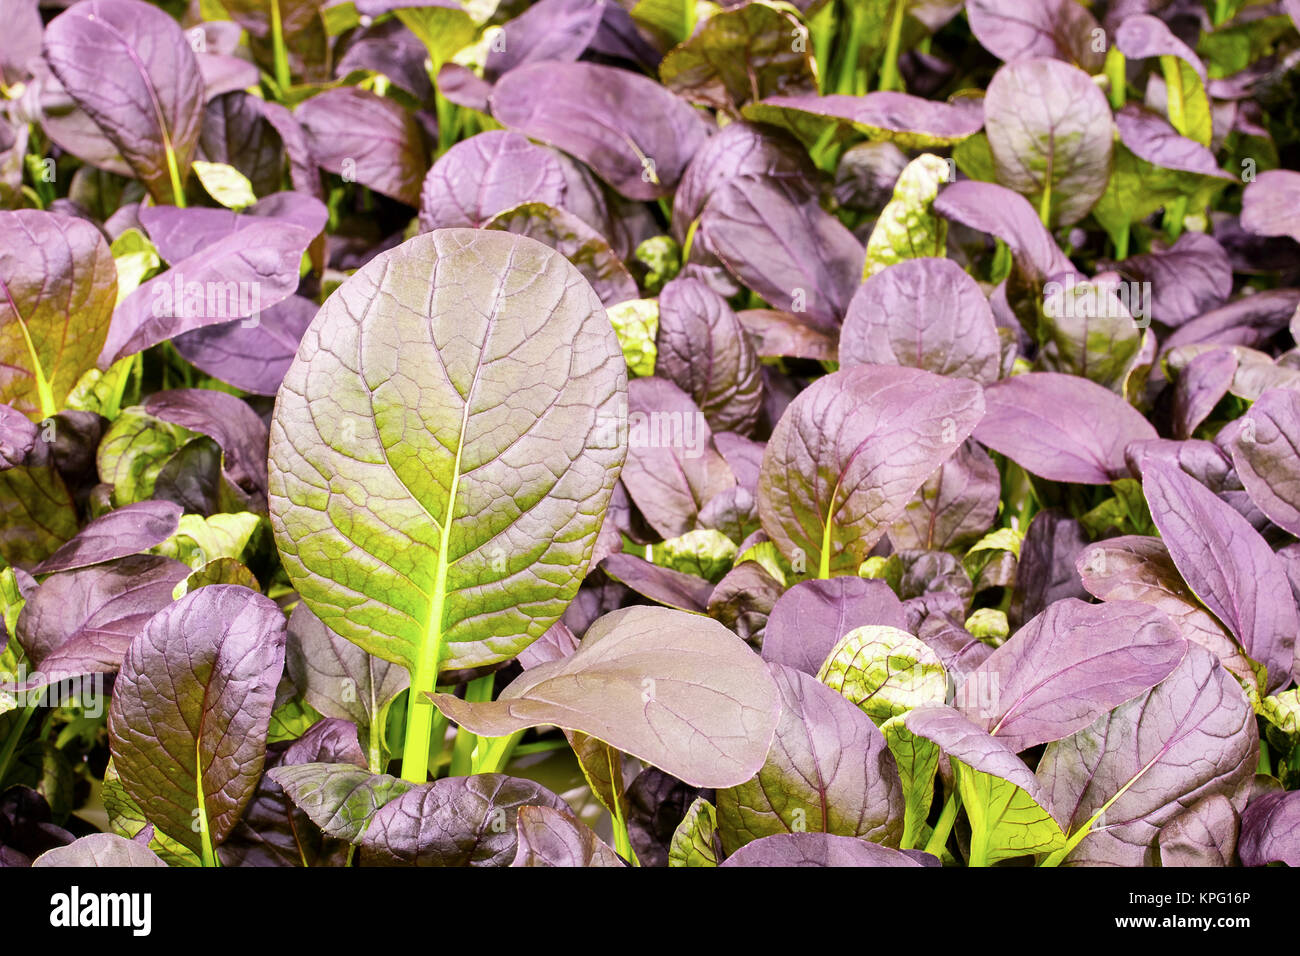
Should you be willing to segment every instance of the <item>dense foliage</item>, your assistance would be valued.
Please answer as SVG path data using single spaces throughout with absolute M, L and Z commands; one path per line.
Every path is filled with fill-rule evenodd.
M 1236 0 L 738 0 L 191 0 L 12 0 L 0 42 L 0 611 L 0 864 L 230 866 L 1300 865 L 1300 205 L 1297 5 Z

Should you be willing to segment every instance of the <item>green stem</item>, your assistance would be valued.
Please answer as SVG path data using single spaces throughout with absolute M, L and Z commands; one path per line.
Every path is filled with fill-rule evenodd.
M 9 766 L 21 737 L 37 708 L 38 704 L 38 700 L 29 702 L 17 718 L 16 726 L 13 728 L 0 751 L 0 784 L 3 784 Z
M 812 39 L 814 60 L 816 65 L 820 91 L 826 92 L 826 81 L 829 76 L 831 52 L 834 35 L 836 4 L 832 2 L 826 2 L 809 22 L 809 29 Z
M 179 208 L 185 208 L 187 204 L 182 181 L 175 153 L 171 145 L 167 144 L 165 148 L 165 153 L 171 185 L 173 192 L 173 204 Z
M 1116 261 L 1122 261 L 1127 258 L 1129 253 L 1130 239 L 1130 226 L 1126 224 L 1115 238 L 1115 255 Z
M 1040 219 L 1044 226 L 1050 230 L 1050 216 L 1052 192 L 1050 162 L 1047 175 L 1044 179 L 1043 191 L 1039 206 L 1039 211 Z
M 1257 773 L 1270 776 L 1272 775 L 1272 771 L 1270 750 L 1267 743 L 1262 740 L 1261 741 Z
M 960 808 L 961 799 L 959 794 L 955 789 L 948 799 L 933 832 L 924 849 L 928 853 L 937 857 L 941 856 L 951 832 Z
M 1188 204 L 1188 196 L 1184 194 L 1174 199 L 1165 210 L 1163 224 L 1170 241 L 1176 241 L 1182 231 L 1184 219 L 1186 215 Z
M 898 61 L 906 4 L 905 0 L 893 0 L 890 27 L 881 69 L 879 90 L 884 91 L 901 91 L 903 87 L 898 68 Z
M 518 744 L 526 731 L 519 731 L 514 734 L 503 737 L 478 737 L 476 746 L 473 753 L 470 774 L 502 772 L 506 765 L 523 748 L 518 748 Z
M 862 43 L 863 16 L 859 13 L 857 3 L 850 6 L 849 16 L 850 26 L 848 43 L 838 64 L 837 79 L 834 89 L 838 94 L 853 94 L 855 89 L 855 80 Z
M 479 743 L 479 738 L 464 727 L 458 727 L 455 738 L 449 772 L 449 776 L 466 776 L 473 772 L 473 758 L 474 752 Z M 469 703 L 480 703 L 492 700 L 494 675 L 489 675 L 470 681 L 467 687 L 465 700 Z
M 429 762 L 429 751 L 436 708 L 426 694 L 435 690 L 439 661 L 441 654 L 441 639 L 439 634 L 434 640 L 435 644 L 432 655 L 432 667 L 424 660 L 417 661 L 416 669 L 411 674 L 401 775 L 404 780 L 421 784 L 427 782 Z
M 1159 59 L 1166 84 L 1167 100 L 1167 115 L 1170 122 L 1180 135 L 1187 136 L 1187 131 L 1181 71 L 1178 58 L 1172 55 L 1162 55 Z
M 276 83 L 282 93 L 288 89 L 291 84 L 291 76 L 283 30 L 279 0 L 271 0 L 271 26 Z
M 620 769 L 614 766 L 614 748 L 606 748 L 611 784 L 615 790 L 612 810 L 613 822 L 613 831 L 616 852 L 635 867 L 640 866 L 639 861 L 631 845 L 630 836 L 625 819 L 622 812 L 622 787 L 615 783 L 619 778 Z
M 1115 47 L 1111 47 L 1107 54 L 1104 69 L 1109 82 L 1108 96 L 1113 109 L 1118 110 L 1124 106 L 1126 101 L 1126 57 Z

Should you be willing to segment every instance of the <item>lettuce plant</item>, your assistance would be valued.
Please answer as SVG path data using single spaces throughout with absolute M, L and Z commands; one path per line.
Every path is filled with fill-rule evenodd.
M 1291 91 L 1300 50 L 1292 4 L 847 0 L 710 4 L 587 0 L 296 3 L 14 0 L 0 59 L 0 827 L 4 867 L 1300 866 L 1300 178 Z

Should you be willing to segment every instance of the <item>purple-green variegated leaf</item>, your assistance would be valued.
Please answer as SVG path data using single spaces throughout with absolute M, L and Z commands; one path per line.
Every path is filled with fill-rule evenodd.
M 1155 430 L 1142 415 L 1115 393 L 1084 378 L 1053 372 L 1034 372 L 1003 380 L 985 389 L 986 413 L 973 434 L 980 443 L 1010 458 L 1030 472 L 1048 480 L 1086 484 L 1106 484 L 1129 473 L 1123 453 L 1130 442 L 1156 438 Z
M 1180 574 L 1200 600 L 1226 626 L 1253 660 L 1268 667 L 1267 691 L 1278 690 L 1291 680 L 1296 638 L 1300 624 L 1283 565 L 1264 540 L 1240 514 L 1184 471 L 1166 462 L 1148 459 L 1143 468 L 1143 484 L 1152 517 Z
M 998 181 L 1027 198 L 1051 226 L 1070 225 L 1084 217 L 1104 191 L 1110 176 L 1114 137 L 1113 116 L 1105 95 L 1086 72 L 1054 58 L 1021 60 L 1002 67 L 990 81 L 984 103 L 986 132 Z
M 671 194 L 692 156 L 708 138 L 707 127 L 697 111 L 669 91 L 640 74 L 594 63 L 533 63 L 511 71 L 497 83 L 491 98 L 492 115 L 505 127 L 559 148 L 585 162 L 603 179 L 628 199 L 651 200 Z
M 891 141 L 905 149 L 921 149 L 953 145 L 978 132 L 985 121 L 980 111 L 969 104 L 952 104 L 898 92 L 880 91 L 861 96 L 839 94 L 817 95 L 773 96 L 745 107 L 743 113 L 747 119 L 783 127 L 789 130 L 810 146 L 823 134 L 827 126 L 843 124 L 875 141 Z
M 930 865 L 907 853 L 854 837 L 824 833 L 796 833 L 773 834 L 748 844 L 726 859 L 720 866 L 747 867 L 914 867 Z
M 533 666 L 491 701 L 473 704 L 448 694 L 430 694 L 436 706 L 452 720 L 481 736 L 503 736 L 544 723 L 579 731 L 652 764 L 694 786 L 727 787 L 747 781 L 764 763 L 777 721 L 780 695 L 761 661 L 737 636 L 715 621 L 666 608 L 632 607 L 604 616 L 588 630 L 579 649 L 566 659 Z
M 1037 770 L 1059 823 L 1070 834 L 1071 848 L 1062 860 L 1068 865 L 1153 866 L 1159 853 L 1157 838 L 1164 827 L 1205 796 L 1221 793 L 1239 813 L 1245 807 L 1258 757 L 1258 738 L 1253 710 L 1236 680 L 1223 669 L 1211 653 L 1191 643 L 1182 662 L 1162 684 L 1097 720 L 1091 727 L 1047 747 Z
M 856 628 L 869 625 L 881 625 L 904 629 L 905 620 L 901 603 L 885 581 L 842 576 L 824 580 L 800 582 L 783 594 L 772 609 L 765 632 L 762 654 L 765 660 L 815 676 L 831 651 L 843 636 Z
M 627 375 L 617 338 L 594 291 L 564 258 L 534 240 L 493 232 L 439 229 L 380 255 L 347 280 L 313 321 L 281 390 L 271 431 L 270 482 L 271 518 L 285 568 L 304 601 L 329 628 L 373 654 L 411 668 L 440 645 L 443 668 L 475 666 L 510 658 L 557 620 L 582 582 L 625 451 L 618 431 Z
M 148 550 L 164 541 L 176 531 L 182 508 L 168 501 L 141 501 L 108 513 L 90 522 L 70 541 L 33 569 L 33 573 L 42 574 L 81 569 Z
M 754 840 L 782 832 L 810 831 L 859 837 L 888 846 L 896 846 L 902 837 L 904 801 L 896 764 L 880 731 L 864 711 L 810 675 L 779 664 L 768 665 L 781 695 L 782 713 L 767 760 L 754 779 L 716 793 L 718 829 L 726 853 Z
M 939 374 L 969 378 L 981 384 L 992 384 L 999 376 L 1000 346 L 991 309 L 983 292 L 971 277 L 950 259 L 918 258 L 897 263 L 872 276 L 853 294 L 840 336 L 838 358 L 842 368 L 862 364 L 897 365 L 920 368 Z
M 86 221 L 37 210 L 0 211 L 0 229 L 7 238 L 0 252 L 0 399 L 37 421 L 64 408 L 67 397 L 82 375 L 93 367 L 108 332 L 118 287 L 112 252 L 97 228 Z
M 44 35 L 44 57 L 66 91 L 95 124 L 159 203 L 177 202 L 176 189 L 182 189 L 200 133 L 204 91 L 202 77 L 188 38 L 170 15 L 154 5 L 136 0 L 90 0 L 76 4 L 51 22 Z
M 965 679 L 957 691 L 958 709 L 1019 752 L 1061 738 L 1084 728 L 1115 707 L 1150 689 L 1168 676 L 1186 653 L 1186 643 L 1167 616 L 1149 605 L 1132 602 L 1112 602 L 1096 606 L 1069 598 L 1055 603 L 1015 633 Z
M 368 866 L 498 867 L 511 865 L 518 849 L 517 822 L 522 807 L 543 807 L 566 814 L 570 812 L 567 803 L 538 783 L 495 773 L 483 773 L 465 777 L 450 777 L 410 790 L 384 805 L 375 813 L 360 840 L 362 864 Z
M 481 227 L 499 213 L 523 203 L 537 202 L 556 207 L 562 207 L 566 191 L 563 169 L 550 151 L 530 143 L 526 137 L 507 131 L 487 131 L 457 143 L 436 161 L 423 182 L 420 200 L 420 226 L 423 231 L 456 226 Z
M 355 843 L 359 841 L 377 811 L 392 800 L 413 789 L 417 785 L 385 774 L 372 772 L 352 762 L 315 762 L 278 766 L 268 771 L 266 775 L 282 788 L 297 809 L 306 815 L 326 836 Z
M 773 431 L 764 456 L 758 499 L 762 528 L 791 562 L 803 557 L 809 570 L 817 567 L 821 578 L 833 573 L 854 573 L 928 476 L 954 453 L 985 413 L 979 386 L 965 379 L 944 378 L 919 369 L 863 365 L 837 372 L 816 381 L 793 401 Z
M 255 790 L 265 761 L 267 729 L 283 664 L 285 622 L 276 603 L 244 587 L 216 584 L 190 593 L 155 615 L 129 645 L 115 688 L 109 715 L 110 747 L 123 787 L 156 827 L 194 852 L 207 852 L 230 835 Z
M 1300 534 L 1300 393 L 1289 389 L 1271 389 L 1261 395 L 1241 420 L 1241 426 L 1229 444 L 1234 466 L 1243 486 L 1257 505 L 1274 523 L 1293 534 Z

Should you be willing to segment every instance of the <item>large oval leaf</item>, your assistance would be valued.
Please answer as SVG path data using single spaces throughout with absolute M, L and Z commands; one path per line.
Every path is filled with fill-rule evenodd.
M 624 361 L 614 332 L 594 292 L 563 257 L 532 240 L 503 233 L 455 229 L 419 236 L 373 260 L 343 284 L 313 321 L 281 390 L 272 427 L 270 489 L 272 521 L 286 569 L 306 603 L 328 627 L 377 656 L 411 667 L 468 667 L 510 658 L 557 620 L 582 581 L 624 453 L 616 432 L 626 387 Z
M 590 627 L 577 651 L 568 657 L 532 667 L 505 689 L 496 701 L 469 703 L 448 693 L 429 695 L 445 715 L 478 735 L 503 737 L 529 727 L 548 724 L 583 732 L 658 767 L 692 785 L 702 787 L 730 787 L 750 779 L 764 763 L 780 711 L 778 691 L 762 662 L 737 636 L 714 620 L 657 607 L 631 607 L 606 615 Z
M 1272 389 L 1261 395 L 1246 414 L 1230 445 L 1233 462 L 1242 484 L 1259 507 L 1273 522 L 1293 534 L 1300 534 L 1300 393 L 1289 389 Z
M 860 366 L 825 376 L 798 395 L 777 424 L 765 452 L 758 496 L 760 516 L 764 530 L 791 561 L 801 556 L 825 578 L 833 572 L 854 573 L 924 481 L 964 441 L 985 411 L 979 387 L 969 380 L 944 378 L 918 369 L 881 366 Z

